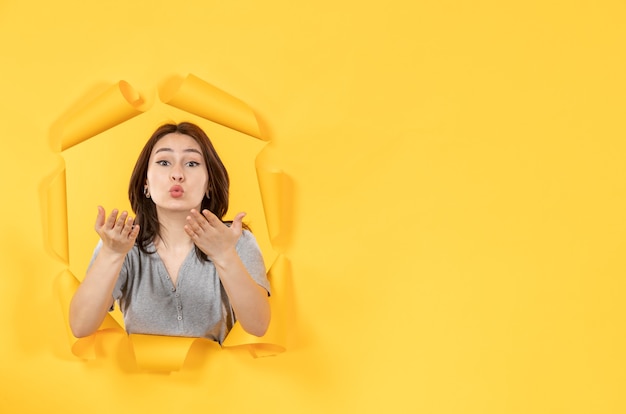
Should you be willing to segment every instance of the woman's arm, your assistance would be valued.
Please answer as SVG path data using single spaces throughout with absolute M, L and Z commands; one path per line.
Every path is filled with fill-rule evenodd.
M 117 217 L 118 211 L 114 209 L 105 222 L 105 212 L 102 207 L 98 207 L 98 214 L 95 227 L 102 241 L 102 246 L 88 270 L 85 278 L 75 293 L 70 304 L 69 317 L 70 328 L 75 337 L 82 337 L 90 335 L 96 331 L 104 319 L 113 302 L 112 294 L 126 255 L 133 246 L 139 230 L 138 226 L 133 226 L 133 220 L 124 212 Z
M 270 319 L 270 309 L 267 291 L 262 287 L 251 277 L 236 251 L 236 245 L 242 233 L 242 220 L 245 214 L 241 213 L 236 216 L 231 226 L 227 226 L 208 210 L 204 210 L 202 215 L 193 209 L 187 220 L 185 229 L 194 242 L 213 262 L 238 320 L 245 331 L 253 335 L 260 336 L 264 335 L 269 325 Z
M 253 335 L 260 336 L 264 335 L 269 325 L 270 317 L 270 310 L 267 291 L 255 282 L 249 274 L 235 250 L 223 256 L 219 260 L 213 260 L 218 274 L 223 285 L 227 293 L 238 321 L 240 322 L 245 331 Z

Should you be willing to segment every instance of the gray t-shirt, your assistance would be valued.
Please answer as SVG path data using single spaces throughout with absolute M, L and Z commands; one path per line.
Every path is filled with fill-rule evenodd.
M 227 295 L 212 262 L 199 260 L 193 248 L 180 267 L 176 285 L 174 286 L 164 265 L 157 253 L 149 254 L 142 253 L 135 245 L 126 257 L 112 295 L 118 302 L 124 317 L 126 331 L 130 333 L 193 337 L 202 337 L 217 341 L 221 344 L 232 327 L 236 319 Z M 256 240 L 250 231 L 244 230 L 236 246 L 237 253 L 252 278 L 269 293 L 270 289 L 262 256 Z M 92 261 L 101 247 L 99 242 Z M 147 251 L 153 251 L 154 247 L 151 243 Z

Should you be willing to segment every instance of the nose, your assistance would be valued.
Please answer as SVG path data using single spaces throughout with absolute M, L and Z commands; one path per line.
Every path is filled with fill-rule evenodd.
M 180 182 L 184 181 L 184 176 L 182 168 L 179 166 L 174 166 L 171 171 L 171 179 L 176 182 Z

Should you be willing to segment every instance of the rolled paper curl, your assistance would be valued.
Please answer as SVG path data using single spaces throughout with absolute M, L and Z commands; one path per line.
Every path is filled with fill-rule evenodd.
M 147 335 L 131 334 L 129 337 L 132 344 L 138 368 L 143 370 L 167 372 L 180 370 L 188 353 L 190 348 L 197 338 L 161 336 L 155 335 Z
M 128 82 L 122 80 L 113 85 L 70 116 L 62 126 L 60 134 L 61 149 L 65 150 L 130 119 L 142 113 L 140 108 L 144 101 L 141 97 Z
M 173 77 L 162 84 L 159 90 L 160 100 L 167 104 L 251 136 L 262 140 L 266 140 L 262 135 L 256 115 L 252 109 L 245 103 L 231 95 L 193 75 L 189 74 L 186 78 Z
M 289 243 L 290 237 L 290 230 L 292 226 L 292 184 L 289 176 L 279 169 L 273 169 L 263 165 L 257 165 L 257 175 L 261 192 L 261 196 L 272 246 L 279 251 L 283 251 Z

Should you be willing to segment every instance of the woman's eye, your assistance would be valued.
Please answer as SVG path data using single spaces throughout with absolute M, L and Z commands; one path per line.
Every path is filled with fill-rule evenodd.
M 191 161 L 187 163 L 187 166 L 191 167 L 195 167 L 200 165 L 200 163 L 195 161 Z
M 168 166 L 169 164 L 169 162 L 165 160 L 159 160 L 161 161 L 157 161 L 156 163 L 162 166 Z

